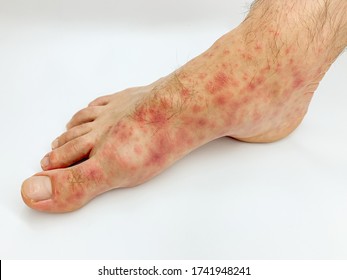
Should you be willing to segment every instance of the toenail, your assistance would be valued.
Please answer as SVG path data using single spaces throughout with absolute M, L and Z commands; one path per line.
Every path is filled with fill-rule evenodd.
M 49 154 L 47 154 L 41 161 L 41 166 L 44 168 L 49 166 L 50 162 L 49 158 Z
M 52 150 L 57 148 L 59 144 L 59 141 L 57 137 L 52 143 L 51 146 Z
M 51 181 L 49 177 L 45 176 L 33 176 L 25 181 L 23 184 L 22 189 L 22 193 L 27 197 L 35 201 L 39 201 L 46 200 L 50 198 L 51 198 L 52 192 Z

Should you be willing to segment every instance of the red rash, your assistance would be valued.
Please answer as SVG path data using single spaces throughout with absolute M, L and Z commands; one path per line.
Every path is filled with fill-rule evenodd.
M 293 72 L 294 78 L 293 83 L 292 85 L 294 90 L 301 88 L 304 83 L 304 81 L 301 75 L 298 71 L 294 69 L 294 74 Z
M 134 148 L 134 150 L 135 154 L 139 156 L 140 155 L 143 153 L 142 147 L 140 145 L 136 145 Z
M 302 84 L 303 86 L 304 80 L 298 77 L 293 81 L 293 87 L 294 89 L 298 89 L 301 88 Z
M 192 110 L 194 114 L 196 114 L 202 111 L 202 110 L 201 106 L 197 105 L 193 105 L 193 106 Z
M 125 143 L 133 133 L 133 128 L 129 127 L 127 127 L 124 123 L 120 122 L 117 126 L 114 127 L 112 133 L 114 134 L 115 138 L 116 139 L 120 141 L 121 143 Z
M 255 47 L 255 50 L 259 52 L 262 50 L 262 47 L 260 43 L 257 43 Z
M 221 95 L 217 96 L 214 100 L 215 104 L 220 106 L 224 106 L 227 102 L 227 99 L 225 95 Z
M 250 82 L 247 87 L 248 90 L 253 91 L 254 91 L 257 86 L 254 82 Z
M 190 94 L 190 92 L 187 88 L 183 88 L 181 91 L 181 95 L 185 98 L 189 96 Z
M 200 80 L 204 80 L 207 76 L 207 74 L 205 73 L 200 73 L 198 77 Z
M 250 61 L 254 60 L 253 59 L 252 55 L 245 53 L 243 54 L 242 55 L 242 56 L 245 60 Z
M 199 118 L 197 122 L 198 126 L 203 127 L 207 125 L 208 123 L 209 122 L 205 119 L 203 118 Z
M 154 148 L 155 149 L 151 149 L 150 153 L 150 157 L 147 163 L 147 165 L 154 165 L 158 166 L 164 165 L 166 160 L 166 156 L 170 150 L 172 144 L 170 144 L 170 139 L 161 133 L 159 133 L 154 137 L 156 138 Z
M 99 169 L 95 168 L 91 168 L 93 169 L 88 170 L 86 177 L 91 179 L 96 182 L 100 182 L 103 181 L 104 177 L 104 173 Z
M 214 80 L 207 83 L 206 88 L 211 94 L 216 94 L 214 93 L 218 92 L 224 88 L 228 84 L 229 80 L 228 76 L 222 72 L 219 72 L 214 78 Z

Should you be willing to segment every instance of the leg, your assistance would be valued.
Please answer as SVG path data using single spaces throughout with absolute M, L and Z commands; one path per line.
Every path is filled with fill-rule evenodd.
M 22 187 L 22 197 L 27 205 L 37 210 L 55 212 L 66 212 L 80 208 L 95 196 L 114 188 L 136 186 L 150 179 L 194 149 L 218 137 L 229 136 L 246 142 L 271 142 L 285 137 L 297 127 L 305 115 L 313 93 L 331 64 L 347 44 L 346 19 L 345 14 L 347 7 L 345 0 L 291 1 L 260 0 L 255 2 L 249 15 L 241 25 L 218 40 L 211 48 L 170 75 L 144 87 L 129 89 L 116 94 L 98 98 L 74 116 L 67 126 L 67 131 L 52 143 L 52 151 L 44 157 L 41 164 L 44 171 L 26 180 Z

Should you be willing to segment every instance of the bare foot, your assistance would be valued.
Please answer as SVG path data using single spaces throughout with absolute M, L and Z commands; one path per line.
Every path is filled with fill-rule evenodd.
M 271 142 L 285 137 L 297 127 L 305 115 L 315 89 L 336 56 L 329 56 L 323 49 L 315 48 L 305 52 L 293 41 L 285 43 L 281 40 L 289 35 L 273 28 L 271 24 L 261 31 L 251 32 L 249 19 L 238 28 L 221 38 L 207 51 L 191 61 L 174 73 L 148 86 L 129 89 L 116 94 L 105 96 L 97 99 L 75 115 L 67 125 L 67 131 L 52 143 L 52 151 L 44 157 L 41 163 L 43 171 L 26 180 L 22 187 L 22 196 L 27 206 L 41 211 L 58 212 L 66 212 L 80 208 L 97 195 L 115 188 L 136 186 L 150 179 L 194 149 L 216 138 L 228 136 L 247 142 Z

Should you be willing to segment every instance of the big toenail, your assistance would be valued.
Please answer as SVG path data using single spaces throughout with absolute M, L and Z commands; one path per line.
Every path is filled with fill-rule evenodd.
M 52 143 L 51 146 L 52 150 L 57 148 L 59 144 L 59 141 L 57 137 Z
M 41 166 L 44 168 L 48 167 L 50 163 L 49 156 L 49 154 L 47 154 L 41 161 Z
M 52 195 L 52 190 L 51 181 L 49 177 L 45 176 L 33 176 L 25 181 L 23 184 L 22 189 L 22 193 L 27 197 L 35 201 L 40 201 L 49 199 Z

